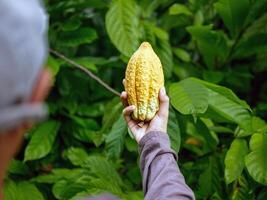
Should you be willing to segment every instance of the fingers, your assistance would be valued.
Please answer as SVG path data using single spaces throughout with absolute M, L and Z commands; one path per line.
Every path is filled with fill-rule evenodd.
M 131 113 L 135 110 L 135 106 L 134 105 L 128 106 L 127 98 L 127 94 L 124 90 L 121 94 L 121 100 L 123 104 L 123 105 L 125 108 L 124 107 L 123 113 L 125 120 L 127 123 L 130 129 L 132 129 L 136 124 L 134 120 L 132 120 L 131 115 Z
M 126 106 L 128 107 L 124 108 L 123 113 L 125 120 L 127 123 L 129 128 L 132 129 L 136 124 L 136 123 L 133 119 L 132 121 L 131 114 L 134 110 L 135 108 L 135 106 L 131 105 L 133 106 Z
M 127 93 L 124 91 L 123 91 L 120 96 L 123 106 L 126 107 L 128 106 L 127 97 Z
M 133 105 L 127 107 L 123 110 L 123 114 L 126 115 L 131 115 L 131 113 L 135 110 L 135 106 Z
M 160 90 L 159 95 L 159 101 L 160 107 L 158 113 L 159 117 L 162 117 L 167 119 L 168 118 L 169 110 L 169 98 L 166 93 L 166 91 L 164 87 L 163 86 Z

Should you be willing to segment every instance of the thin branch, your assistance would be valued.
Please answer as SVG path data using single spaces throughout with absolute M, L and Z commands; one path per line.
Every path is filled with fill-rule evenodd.
M 60 58 L 77 68 L 85 73 L 90 77 L 95 80 L 101 85 L 114 94 L 118 96 L 120 96 L 120 93 L 116 91 L 116 90 L 112 88 L 106 83 L 97 76 L 83 66 L 77 63 L 69 58 L 58 52 L 52 49 L 49 49 L 50 52 Z

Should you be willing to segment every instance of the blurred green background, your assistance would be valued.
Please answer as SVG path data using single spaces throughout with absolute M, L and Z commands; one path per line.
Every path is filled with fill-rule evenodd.
M 165 83 L 171 102 L 168 130 L 174 151 L 179 152 L 179 165 L 185 177 L 186 181 L 195 193 L 196 199 L 241 200 L 267 200 L 267 98 L 267 0 L 191 0 L 187 1 L 157 0 L 46 0 L 45 4 L 49 17 L 49 40 L 50 48 L 59 52 L 92 72 L 118 92 L 123 90 L 122 81 L 129 57 L 138 47 L 142 41 L 149 41 L 162 61 L 165 77 Z M 54 86 L 47 101 L 50 109 L 50 120 L 35 127 L 25 135 L 25 142 L 17 158 L 12 161 L 5 183 L 5 200 L 35 199 L 77 199 L 107 191 L 127 200 L 143 199 L 140 171 L 138 164 L 138 146 L 128 133 L 126 125 L 121 115 L 122 107 L 118 97 L 69 63 L 50 53 L 47 64 L 54 74 Z

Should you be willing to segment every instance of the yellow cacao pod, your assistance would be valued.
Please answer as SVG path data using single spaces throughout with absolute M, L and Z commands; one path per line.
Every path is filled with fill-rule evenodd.
M 160 88 L 164 86 L 164 76 L 162 66 L 160 60 L 148 42 L 143 42 L 138 49 L 132 56 L 129 61 L 127 67 L 125 75 L 125 89 L 127 93 L 128 97 L 128 101 L 129 105 L 134 105 L 136 108 L 132 115 L 133 119 L 139 121 L 150 121 L 155 115 L 159 108 L 159 101 L 158 97 Z

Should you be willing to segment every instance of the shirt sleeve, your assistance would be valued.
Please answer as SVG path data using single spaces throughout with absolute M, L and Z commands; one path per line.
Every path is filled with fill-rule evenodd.
M 181 173 L 177 164 L 177 156 L 175 152 L 171 149 L 170 144 L 169 138 L 167 134 L 162 132 L 150 132 L 141 139 L 139 144 L 140 158 L 141 172 L 143 179 L 143 188 L 145 196 L 145 200 L 160 200 L 164 199 L 173 200 L 195 200 L 194 194 L 191 189 L 187 185 L 183 176 Z

